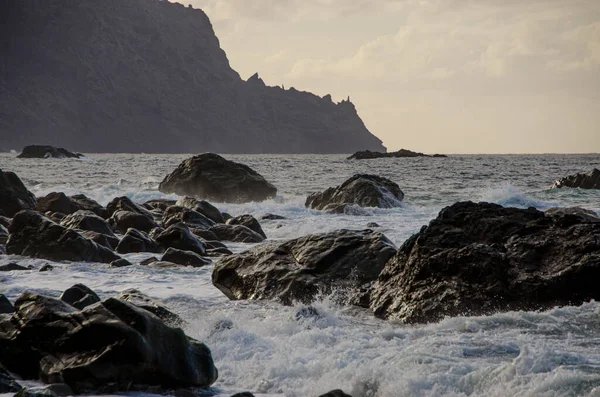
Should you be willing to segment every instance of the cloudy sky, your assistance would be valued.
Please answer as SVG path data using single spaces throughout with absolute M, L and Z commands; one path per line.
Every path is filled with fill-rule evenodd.
M 268 85 L 281 85 L 314 92 L 319 95 L 331 94 L 338 101 L 350 96 L 370 131 L 382 139 L 390 151 L 404 148 L 431 153 L 503 153 L 600 152 L 600 0 L 185 0 L 207 13 L 234 69 L 245 79 L 257 72 Z

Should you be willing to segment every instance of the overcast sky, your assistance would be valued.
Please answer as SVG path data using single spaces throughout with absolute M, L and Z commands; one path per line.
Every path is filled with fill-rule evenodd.
M 234 69 L 245 79 L 257 72 L 268 85 L 282 85 L 313 92 L 319 95 L 331 94 L 336 102 L 350 96 L 369 130 L 384 141 L 389 151 L 403 148 L 431 153 L 503 153 L 600 152 L 600 0 L 185 0 L 207 13 Z

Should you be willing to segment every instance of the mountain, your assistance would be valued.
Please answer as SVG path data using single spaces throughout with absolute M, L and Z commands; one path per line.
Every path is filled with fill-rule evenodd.
M 158 0 L 0 0 L 0 149 L 5 151 L 33 144 L 49 144 L 83 152 L 132 152 L 165 153 L 217 152 L 226 153 L 349 153 L 365 149 L 385 151 L 381 141 L 367 130 L 351 101 L 334 103 L 329 95 L 322 98 L 308 92 L 267 86 L 257 74 L 245 81 L 230 66 L 206 14 L 198 9 Z

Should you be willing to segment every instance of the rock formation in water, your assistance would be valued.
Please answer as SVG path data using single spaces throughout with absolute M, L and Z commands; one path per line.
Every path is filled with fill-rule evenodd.
M 20 158 L 80 158 L 84 156 L 79 153 L 74 153 L 67 150 L 63 148 L 57 148 L 52 146 L 42 145 L 32 145 L 24 147 L 22 151 L 17 157 Z
M 441 158 L 448 157 L 442 154 L 427 155 L 423 153 L 411 151 L 405 149 L 401 149 L 395 152 L 380 152 L 367 150 L 359 151 L 355 153 L 347 158 L 349 160 L 360 160 L 364 159 L 387 158 L 426 157 L 430 157 Z
M 572 188 L 593 189 L 600 189 L 600 169 L 593 169 L 590 173 L 586 174 L 582 173 L 571 175 L 560 179 L 554 182 L 552 188 L 557 188 L 568 187 Z
M 197 9 L 159 0 L 45 0 L 0 0 L 0 150 L 7 151 L 40 142 L 46 142 L 84 152 L 136 152 L 195 153 L 208 151 L 226 153 L 350 153 L 360 149 L 386 151 L 380 140 L 368 131 L 351 102 L 333 103 L 330 96 L 321 97 L 291 88 L 269 87 L 256 74 L 245 81 L 232 69 L 205 13 Z

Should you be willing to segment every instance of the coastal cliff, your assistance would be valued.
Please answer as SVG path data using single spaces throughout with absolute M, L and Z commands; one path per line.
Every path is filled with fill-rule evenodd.
M 207 16 L 203 11 L 164 1 L 151 0 L 51 0 L 0 0 L 0 150 L 20 149 L 29 144 L 52 144 L 83 152 L 123 152 L 172 153 L 211 152 L 232 153 L 349 153 L 364 149 L 386 151 L 380 140 L 368 131 L 351 102 L 334 103 L 330 96 L 320 97 L 307 92 L 267 86 L 257 74 L 245 81 L 232 69 Z

